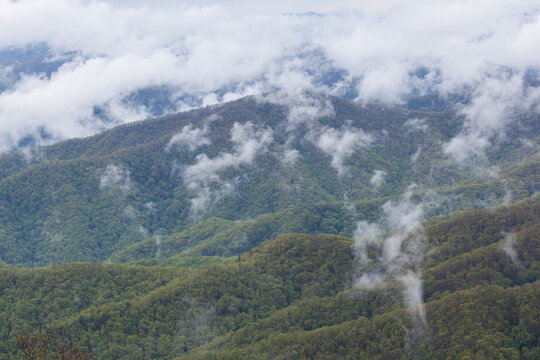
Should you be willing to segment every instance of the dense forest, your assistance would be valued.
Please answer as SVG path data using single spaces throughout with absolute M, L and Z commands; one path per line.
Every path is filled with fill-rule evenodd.
M 416 184 L 418 193 L 431 195 L 438 204 L 428 211 L 430 216 L 500 204 L 506 199 L 519 200 L 535 194 L 539 180 L 536 150 L 522 140 L 538 141 L 538 118 L 524 116 L 520 126 L 510 130 L 504 138 L 498 139 L 481 164 L 499 170 L 497 177 L 478 171 L 478 167 L 461 167 L 447 159 L 441 150 L 441 145 L 459 132 L 461 117 L 454 112 L 423 112 L 381 105 L 361 105 L 338 98 L 311 95 L 304 100 L 321 117 L 293 118 L 293 108 L 254 97 L 119 127 L 89 138 L 71 140 L 25 152 L 0 154 L 0 260 L 16 266 L 40 266 L 77 261 L 131 261 L 172 254 L 228 256 L 237 255 L 281 233 L 327 233 L 351 236 L 357 220 L 372 220 L 383 202 L 406 192 L 410 184 Z M 157 236 L 162 237 L 163 251 L 155 246 Z
M 540 353 L 539 335 L 540 237 L 540 201 L 536 196 L 519 204 L 459 213 L 440 219 L 425 229 L 429 251 L 422 268 L 426 322 L 419 322 L 409 316 L 400 293 L 400 284 L 394 279 L 373 289 L 363 289 L 354 286 L 356 263 L 351 251 L 352 239 L 331 235 L 281 235 L 239 256 L 231 258 L 222 263 L 198 267 L 85 264 L 56 265 L 45 269 L 1 269 L 2 353 L 14 354 L 17 331 L 30 331 L 41 324 L 64 329 L 78 344 L 93 351 L 98 358 L 108 359 L 183 358 L 203 359 L 226 358 L 403 358 L 407 357 L 431 359 L 464 358 L 487 359 L 497 358 L 520 359 L 536 359 Z M 511 232 L 516 258 L 510 257 L 504 246 Z
M 304 94 L 301 105 L 318 115 L 295 117 L 294 107 L 271 93 L 122 126 L 90 137 L 0 155 L 0 359 L 22 359 L 21 339 L 28 343 L 44 334 L 58 334 L 62 341 L 97 359 L 540 359 L 540 164 L 536 146 L 540 139 L 538 116 L 526 115 L 504 137 L 494 138 L 486 154 L 465 165 L 448 160 L 442 145 L 460 133 L 464 118 L 455 108 L 425 111 L 375 104 L 362 104 L 316 94 Z

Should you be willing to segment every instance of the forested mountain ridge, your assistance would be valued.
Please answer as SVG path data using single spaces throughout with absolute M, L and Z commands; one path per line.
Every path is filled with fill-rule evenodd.
M 407 359 L 485 358 L 534 359 L 540 355 L 538 314 L 540 208 L 539 196 L 538 117 L 522 114 L 518 125 L 492 140 L 484 155 L 463 164 L 452 160 L 445 152 L 445 144 L 463 132 L 465 118 L 459 111 L 423 112 L 376 104 L 362 104 L 315 94 L 305 94 L 294 101 L 277 92 L 114 128 L 92 137 L 0 156 L 0 359 L 15 357 L 19 332 L 31 332 L 42 327 L 58 329 L 82 349 L 90 350 L 98 359 L 305 359 L 360 358 Z
M 0 0 L 0 360 L 455 360 L 540 360 L 540 7 L 537 0 L 369 1 L 319 1 L 131 0 Z
M 466 358 L 483 358 L 536 359 L 540 350 L 538 335 L 540 304 L 538 298 L 540 275 L 540 216 L 538 195 L 517 204 L 453 214 L 436 220 L 425 228 L 427 255 L 422 267 L 426 321 L 424 325 L 409 315 L 401 294 L 402 284 L 393 280 L 370 289 L 354 287 L 358 269 L 351 247 L 352 239 L 328 235 L 282 235 L 222 264 L 211 265 L 195 270 L 172 267 L 146 267 L 126 265 L 75 264 L 59 265 L 46 269 L 2 269 L 2 353 L 13 353 L 15 348 L 14 336 L 19 329 L 30 330 L 39 322 L 65 329 L 77 343 L 92 350 L 98 359 L 171 359 L 177 357 L 189 359 L 288 358 L 423 358 L 427 359 Z
M 0 156 L 0 259 L 14 265 L 35 266 L 74 261 L 135 260 L 173 254 L 167 247 L 171 239 L 181 237 L 187 232 L 199 247 L 185 254 L 227 256 L 238 254 L 282 232 L 324 232 L 351 236 L 356 221 L 370 219 L 374 212 L 350 214 L 340 208 L 340 204 L 368 201 L 378 204 L 405 191 L 411 183 L 420 184 L 421 190 L 436 189 L 445 196 L 439 213 L 495 205 L 509 194 L 514 201 L 530 196 L 538 187 L 538 160 L 535 156 L 535 148 L 527 145 L 522 139 L 538 140 L 537 117 L 526 116 L 488 151 L 485 165 L 502 167 L 500 177 L 491 178 L 450 162 L 441 151 L 443 144 L 459 133 L 464 118 L 451 111 L 423 112 L 388 106 L 359 104 L 336 98 L 313 94 L 304 95 L 299 104 L 270 92 L 264 96 L 244 98 L 237 101 L 119 127 L 85 139 L 76 139 L 24 153 L 10 153 Z M 202 239 L 193 239 L 192 226 L 204 227 L 205 219 L 220 217 L 223 226 L 228 221 L 247 221 L 246 225 L 234 224 L 238 228 L 233 245 L 203 248 Z M 328 207 L 336 219 L 348 218 L 345 225 L 309 221 L 310 216 Z M 287 211 L 297 214 L 297 224 L 276 230 L 275 220 L 289 219 Z M 249 225 L 258 216 L 275 217 L 266 233 L 257 225 Z M 161 252 L 158 238 L 162 236 L 164 248 Z M 174 252 L 188 250 L 183 246 L 174 248 Z

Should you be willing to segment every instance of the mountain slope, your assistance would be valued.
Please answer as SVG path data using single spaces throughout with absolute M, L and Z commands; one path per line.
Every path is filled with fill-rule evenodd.
M 15 314 L 2 323 L 2 352 L 14 352 L 14 336 L 21 327 L 29 329 L 37 318 L 65 329 L 78 344 L 91 348 L 99 359 L 186 358 L 320 358 L 347 357 L 402 358 L 406 357 L 444 359 L 448 353 L 457 358 L 490 358 L 494 357 L 534 359 L 540 349 L 538 338 L 538 299 L 540 275 L 540 218 L 538 195 L 519 204 L 455 214 L 449 217 L 436 219 L 425 230 L 429 250 L 422 272 L 427 326 L 415 323 L 404 308 L 401 283 L 392 280 L 371 290 L 352 286 L 359 272 L 351 250 L 352 240 L 330 235 L 283 235 L 223 264 L 208 266 L 195 271 L 155 267 L 134 267 L 127 265 L 61 265 L 51 269 L 1 270 L 3 294 L 13 294 L 6 298 L 0 315 Z M 38 301 L 44 293 L 52 298 L 72 299 L 85 281 L 80 279 L 96 277 L 101 292 L 112 296 L 103 298 L 90 296 L 86 306 L 59 311 L 53 301 L 47 308 Z M 123 274 L 114 285 L 109 282 L 111 272 Z M 139 287 L 140 277 L 155 279 Z M 125 291 L 133 296 L 118 296 L 118 285 Z M 13 295 L 20 299 L 19 305 L 9 302 Z M 28 314 L 24 316 L 9 306 L 14 306 Z M 33 277 L 41 280 L 28 282 Z
M 3 154 L 0 158 L 0 259 L 13 265 L 34 266 L 74 261 L 103 261 L 110 258 L 124 258 L 120 254 L 131 246 L 155 235 L 169 235 L 185 231 L 202 220 L 214 217 L 230 220 L 244 220 L 282 211 L 291 206 L 301 207 L 323 202 L 350 202 L 401 194 L 412 182 L 426 188 L 446 189 L 458 203 L 448 205 L 441 213 L 495 204 L 508 193 L 516 200 L 529 196 L 538 189 L 538 175 L 531 169 L 526 177 L 513 176 L 509 168 L 516 168 L 516 159 L 537 169 L 536 149 L 525 144 L 522 139 L 538 140 L 537 118 L 523 118 L 522 126 L 514 128 L 506 138 L 496 141 L 486 161 L 509 172 L 501 178 L 487 178 L 473 169 L 461 168 L 448 161 L 440 146 L 459 132 L 463 119 L 452 112 L 426 113 L 381 105 L 363 105 L 336 98 L 310 94 L 298 99 L 281 98 L 274 93 L 262 97 L 251 97 L 220 105 L 122 126 L 89 138 L 72 140 L 31 151 L 26 158 L 20 153 Z M 252 240 L 256 244 L 262 242 L 261 238 Z M 217 256 L 231 254 L 226 250 Z

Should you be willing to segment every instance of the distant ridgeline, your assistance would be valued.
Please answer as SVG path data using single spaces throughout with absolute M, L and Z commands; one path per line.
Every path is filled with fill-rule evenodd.
M 424 112 L 376 104 L 360 104 L 338 98 L 309 94 L 293 100 L 277 93 L 245 98 L 232 102 L 122 126 L 88 138 L 68 140 L 54 145 L 0 155 L 0 260 L 10 265 L 32 267 L 78 261 L 101 262 L 105 261 L 201 265 L 243 253 L 283 233 L 325 233 L 351 237 L 359 220 L 374 221 L 379 217 L 383 203 L 415 187 L 412 191 L 432 204 L 426 217 L 517 201 L 531 196 L 539 187 L 537 148 L 540 122 L 538 117 L 522 116 L 519 125 L 507 130 L 504 137 L 494 138 L 484 157 L 479 157 L 466 166 L 459 166 L 443 152 L 444 144 L 462 131 L 463 117 L 452 111 Z M 481 169 L 497 169 L 497 176 L 488 175 Z

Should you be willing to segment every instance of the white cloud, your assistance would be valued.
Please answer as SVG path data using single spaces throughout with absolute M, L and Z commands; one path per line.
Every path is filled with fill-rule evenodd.
M 523 265 L 520 260 L 516 248 L 517 245 L 516 234 L 512 233 L 503 233 L 504 236 L 505 234 L 505 238 L 504 242 L 500 243 L 499 246 L 508 256 L 511 260 L 516 266 L 523 266 Z
M 210 140 L 207 138 L 208 130 L 207 125 L 202 128 L 195 128 L 191 125 L 184 126 L 181 132 L 174 135 L 170 140 L 167 145 L 165 149 L 168 153 L 172 147 L 186 146 L 191 152 L 202 146 L 210 144 Z
M 369 259 L 367 255 L 367 250 L 368 245 L 378 242 L 383 230 L 379 224 L 375 223 L 369 223 L 365 221 L 359 221 L 353 235 L 355 240 L 354 245 L 355 253 L 359 260 L 363 264 L 369 264 Z
M 229 168 L 236 168 L 242 165 L 251 165 L 254 161 L 257 155 L 266 152 L 268 145 L 273 141 L 272 130 L 267 128 L 258 128 L 250 122 L 244 124 L 238 123 L 234 123 L 231 133 L 230 140 L 233 144 L 233 152 L 225 152 L 213 158 L 209 158 L 205 153 L 197 155 L 195 164 L 187 166 L 183 172 L 183 179 L 186 186 L 195 196 L 191 199 L 192 205 L 192 211 L 196 214 L 201 213 L 211 201 L 215 201 L 232 191 L 234 187 L 234 184 L 222 178 L 220 173 Z
M 370 178 L 370 183 L 374 188 L 378 188 L 384 181 L 387 174 L 388 173 L 382 170 L 375 170 L 371 179 Z
M 343 176 L 347 172 L 347 168 L 344 164 L 345 160 L 351 155 L 360 147 L 370 145 L 373 141 L 373 137 L 360 129 L 355 129 L 345 125 L 344 127 L 337 129 L 325 127 L 317 130 L 318 134 L 316 135 L 311 135 L 315 144 L 324 152 L 332 158 L 331 163 L 332 167 L 337 171 L 339 176 Z
M 414 154 L 410 156 L 410 161 L 415 164 L 421 154 L 422 152 L 422 148 L 420 147 L 418 147 Z
M 523 85 L 523 78 L 518 75 L 500 78 L 488 78 L 476 89 L 473 99 L 470 104 L 462 108 L 461 113 L 465 118 L 465 125 L 460 134 L 444 145 L 444 151 L 459 163 L 465 163 L 476 157 L 483 157 L 483 151 L 491 144 L 491 138 L 497 135 L 502 137 L 505 127 L 515 120 L 520 111 L 529 110 L 540 100 L 540 90 L 526 90 Z
M 312 81 L 302 75 L 295 73 L 296 77 L 288 73 L 288 82 L 284 81 L 279 83 L 280 90 L 269 93 L 270 94 L 256 96 L 256 99 L 261 102 L 268 102 L 274 104 L 285 106 L 288 110 L 286 131 L 293 132 L 303 125 L 311 128 L 315 126 L 319 126 L 318 119 L 334 115 L 335 111 L 333 106 L 329 100 L 320 96 L 306 93 L 307 90 L 313 88 Z
M 122 168 L 124 167 L 117 166 L 113 164 L 109 164 L 103 173 L 100 178 L 100 188 L 103 189 L 110 188 L 114 188 L 118 189 L 125 195 L 129 193 L 133 189 L 133 184 L 130 179 L 130 174 L 129 170 Z M 127 211 L 126 214 L 130 215 L 133 211 Z
M 286 166 L 291 166 L 295 164 L 299 156 L 299 151 L 295 149 L 288 149 L 283 152 L 283 154 L 282 159 L 281 159 Z
M 421 279 L 419 274 L 412 271 L 407 271 L 406 273 L 398 276 L 399 281 L 403 284 L 403 294 L 405 303 L 413 320 L 417 321 L 422 324 L 426 324 L 426 317 L 424 304 L 423 299 L 423 291 Z
M 354 234 L 355 241 L 353 245 L 357 259 L 362 271 L 356 282 L 359 287 L 373 288 L 383 283 L 390 278 L 394 278 L 401 283 L 405 302 L 413 319 L 421 324 L 425 324 L 425 313 L 422 296 L 421 274 L 418 269 L 418 263 L 423 258 L 422 244 L 424 237 L 422 223 L 424 216 L 424 204 L 412 201 L 412 193 L 416 188 L 413 184 L 399 200 L 386 202 L 382 208 L 383 214 L 377 223 L 369 223 L 365 221 L 360 221 Z M 370 247 L 377 249 L 381 256 L 369 257 Z
M 423 204 L 412 202 L 412 191 L 416 188 L 412 185 L 399 201 L 388 201 L 382 207 L 383 215 L 379 223 L 368 223 L 364 221 L 359 222 L 356 230 L 354 234 L 356 254 L 364 265 L 368 262 L 367 249 L 367 245 L 371 243 L 378 245 L 382 251 L 382 255 L 378 260 L 383 266 L 386 272 L 393 274 L 400 272 L 414 261 L 418 254 L 418 249 L 414 242 L 422 239 L 416 235 L 422 231 L 422 223 L 424 216 Z M 403 249 L 404 240 L 412 239 L 406 250 Z
M 301 94 L 305 89 L 340 95 L 344 88 L 353 87 L 360 99 L 399 103 L 413 90 L 420 95 L 434 90 L 444 94 L 466 88 L 475 90 L 478 105 L 487 97 L 492 97 L 493 68 L 512 68 L 519 78 L 527 68 L 540 68 L 540 46 L 536 36 L 540 25 L 540 10 L 534 0 L 422 1 L 393 1 L 374 2 L 346 0 L 331 3 L 322 1 L 278 2 L 263 4 L 237 0 L 229 2 L 215 1 L 156 1 L 150 6 L 141 1 L 0 0 L 0 49 L 44 42 L 58 55 L 71 50 L 80 56 L 68 57 L 68 62 L 50 76 L 25 76 L 0 95 L 0 152 L 10 149 L 27 135 L 34 135 L 38 141 L 45 130 L 53 141 L 92 134 L 115 124 L 139 120 L 149 115 L 146 108 L 123 101 L 131 92 L 151 86 L 165 86 L 173 88 L 174 95 L 170 100 L 179 110 L 194 105 L 183 102 L 182 97 L 197 98 L 200 104 L 210 104 L 282 88 L 289 94 Z M 326 103 L 312 103 L 308 100 L 289 107 L 290 129 L 332 112 Z M 471 147 L 466 156 L 482 152 L 489 142 L 489 134 L 474 128 L 485 124 L 473 119 L 482 115 L 470 110 L 471 119 L 456 146 L 448 146 L 450 154 L 462 139 Z M 512 93 L 513 80 L 502 84 L 509 87 L 510 95 L 501 97 L 511 102 L 520 102 L 525 94 Z M 331 82 L 324 82 L 334 67 L 343 71 L 343 77 Z M 93 114 L 96 106 L 105 109 L 109 117 L 108 122 Z M 504 126 L 493 126 L 491 132 L 504 131 Z
M 0 90 L 3 88 L 7 88 L 11 86 L 13 83 L 15 79 L 15 75 L 13 71 L 13 67 L 12 65 L 10 66 L 0 66 Z
M 402 125 L 412 131 L 420 131 L 425 132 L 427 131 L 429 126 L 427 124 L 425 119 L 413 118 L 408 120 Z

